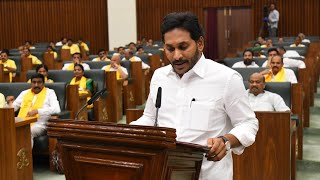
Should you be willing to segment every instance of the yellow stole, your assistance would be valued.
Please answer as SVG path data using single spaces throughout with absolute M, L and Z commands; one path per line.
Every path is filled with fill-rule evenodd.
M 133 56 L 131 59 L 131 62 L 135 62 L 136 60 L 135 56 L 134 58 Z
M 81 90 L 80 89 L 79 94 L 88 94 L 88 92 L 86 90 L 86 86 L 87 78 L 83 76 L 82 76 L 80 80 L 78 81 L 76 81 L 76 77 L 73 78 L 70 83 L 72 85 L 76 84 L 80 86 L 78 87 L 82 89 Z
M 67 69 L 70 70 L 74 70 L 74 63 L 70 64 L 72 65 L 69 65 Z
M 46 96 L 47 89 L 45 87 L 37 94 L 34 94 L 32 91 L 32 89 L 28 90 L 28 91 L 25 95 L 22 102 L 18 116 L 18 117 L 23 118 L 25 118 L 30 110 L 33 110 L 38 109 L 42 107 Z M 35 95 L 37 96 L 35 101 L 33 105 L 32 102 L 34 98 Z M 39 114 L 38 114 L 34 117 L 39 117 Z
M 10 72 L 9 75 L 9 80 L 11 84 L 12 81 L 12 72 Z M 3 60 L 0 60 L 0 64 L 7 65 L 7 63 L 9 59 L 5 62 L 5 63 L 1 61 Z M 8 70 L 4 68 L 4 71 L 8 71 Z
M 121 79 L 121 75 L 120 72 L 116 71 L 116 74 L 117 80 Z M 111 65 L 107 65 L 107 68 L 106 66 L 105 71 L 110 71 L 111 67 Z M 118 67 L 121 68 L 121 66 Z
M 286 77 L 285 72 L 283 66 L 278 73 L 274 76 L 274 79 L 272 79 L 273 74 L 271 69 L 270 68 L 269 72 L 265 77 L 265 81 L 268 82 L 285 82 Z

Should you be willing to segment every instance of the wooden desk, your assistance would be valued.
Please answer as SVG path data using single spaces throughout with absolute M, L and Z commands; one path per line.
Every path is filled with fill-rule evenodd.
M 14 112 L 13 108 L 0 108 L 0 145 L 0 180 L 21 180 L 19 179 L 27 180 L 33 180 L 33 170 L 32 153 L 31 140 L 30 123 L 36 122 L 36 118 L 29 118 L 19 122 L 15 122 L 14 117 Z
M 1 83 L 6 82 L 10 82 L 10 78 L 9 73 L 11 72 L 5 71 L 4 72 L 4 67 L 3 66 L 5 65 L 1 64 L 0 65 L 0 81 Z

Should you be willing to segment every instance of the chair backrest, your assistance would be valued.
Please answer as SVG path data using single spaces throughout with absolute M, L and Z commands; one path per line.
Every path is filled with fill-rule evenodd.
M 149 55 L 145 54 L 142 54 L 138 55 L 134 55 L 140 58 L 144 63 L 149 64 Z
M 85 63 L 89 65 L 90 67 L 90 69 L 100 69 L 105 66 L 110 64 L 110 61 L 82 61 Z
M 131 61 L 127 60 L 123 60 L 125 61 L 121 61 L 121 66 L 122 66 L 127 69 L 128 73 L 128 76 L 130 79 L 131 75 Z
M 265 88 L 265 90 L 275 93 L 281 96 L 284 100 L 287 106 L 291 108 L 291 83 L 289 82 L 267 82 Z M 245 88 L 248 89 L 249 87 L 249 83 L 248 81 L 244 81 Z
M 45 84 L 45 86 L 55 91 L 55 93 L 59 102 L 60 108 L 61 110 L 65 110 L 66 99 L 66 95 L 67 89 L 66 91 L 67 85 L 67 83 L 63 82 L 56 82 L 54 83 L 49 83 Z
M 93 69 L 95 70 L 91 70 L 85 71 L 85 76 L 88 78 L 92 79 L 97 85 L 97 91 L 99 91 L 103 89 L 104 87 L 105 89 L 105 83 L 106 85 L 105 81 L 106 77 L 105 79 L 105 71 L 103 70 Z
M 225 58 L 223 61 L 226 66 L 231 67 L 236 63 L 242 61 L 243 59 L 243 57 L 237 57 L 235 58 Z M 253 58 L 253 59 L 258 66 L 261 67 L 263 63 L 268 59 L 266 58 Z
M 17 75 L 19 75 L 21 71 L 21 57 L 19 56 L 9 56 L 8 58 L 14 61 L 16 65 L 17 69 L 16 70 Z
M 92 61 L 93 59 L 98 57 L 98 55 L 89 55 L 89 61 Z
M 14 96 L 16 99 L 17 97 L 21 92 L 30 88 L 31 88 L 31 84 L 29 83 L 0 83 L 0 91 L 5 97 L 10 96 Z

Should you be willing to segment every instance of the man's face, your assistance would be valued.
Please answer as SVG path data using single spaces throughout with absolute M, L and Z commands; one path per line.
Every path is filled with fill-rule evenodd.
M 113 57 L 112 55 L 111 61 L 111 65 L 116 64 L 120 65 L 120 56 L 116 55 L 114 55 Z
M 105 51 L 103 51 L 99 52 L 99 55 L 98 55 L 101 60 L 105 55 Z
M 199 37 L 201 38 L 197 42 L 192 39 L 189 32 L 183 29 L 176 28 L 164 34 L 164 40 L 165 44 L 164 47 L 166 55 L 172 66 L 175 72 L 181 77 L 188 71 L 193 68 L 193 66 L 197 63 L 201 56 L 204 46 L 204 42 L 203 37 Z
M 301 40 L 298 36 L 295 40 L 295 44 L 297 45 L 301 44 Z
M 119 48 L 119 50 L 118 50 L 120 54 L 124 54 L 125 50 L 124 52 L 124 48 Z
M 74 54 L 72 58 L 73 58 L 73 63 L 75 63 L 80 64 L 82 60 L 81 59 L 80 54 Z
M 280 56 L 274 56 L 273 58 L 272 56 L 271 62 L 271 66 L 273 74 L 275 75 L 280 71 L 283 66 L 283 64 Z
M 266 44 L 270 46 L 271 44 L 272 46 L 272 40 L 270 39 L 268 39 L 266 43 Z
M 275 9 L 275 5 L 273 4 L 270 5 L 270 10 L 274 10 Z
M 276 49 L 278 50 L 280 56 L 284 56 L 282 55 L 286 52 L 282 49 L 280 48 Z
M 255 95 L 256 96 L 264 91 L 265 85 L 264 80 L 263 82 L 263 77 L 262 75 L 258 73 L 255 73 L 251 75 L 249 81 L 249 92 Z
M 70 46 L 72 46 L 73 42 L 69 40 L 68 42 L 67 40 L 67 45 Z
M 130 53 L 128 53 L 130 52 L 126 50 L 125 52 L 124 50 L 124 53 L 125 59 L 129 60 L 131 57 Z
M 283 38 L 279 38 L 278 42 L 281 43 L 285 42 L 284 41 L 284 39 Z
M 277 55 L 277 52 L 275 51 L 270 51 L 268 54 L 269 57 L 273 57 Z
M 62 40 L 62 44 L 66 44 L 67 42 L 67 38 L 65 38 Z
M 3 62 L 7 61 L 8 57 L 9 56 L 5 53 L 1 53 L 1 59 Z
M 26 57 L 30 55 L 30 51 L 29 53 L 28 49 L 24 48 L 23 50 L 23 54 L 24 53 Z
M 253 59 L 252 53 L 248 51 L 244 53 L 243 61 L 245 65 L 250 65 L 252 63 Z
M 43 78 L 33 78 L 31 82 L 32 87 L 32 91 L 36 94 L 38 94 L 44 87 L 44 83 L 42 79 Z

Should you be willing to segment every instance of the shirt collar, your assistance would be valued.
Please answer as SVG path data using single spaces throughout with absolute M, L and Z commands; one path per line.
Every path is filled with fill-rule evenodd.
M 187 73 L 191 71 L 197 75 L 202 78 L 204 78 L 206 66 L 205 63 L 205 55 L 204 57 L 203 53 L 198 61 L 191 70 L 190 69 Z M 168 68 L 167 75 L 176 74 L 174 71 L 174 70 L 171 64 L 170 63 L 170 68 Z

